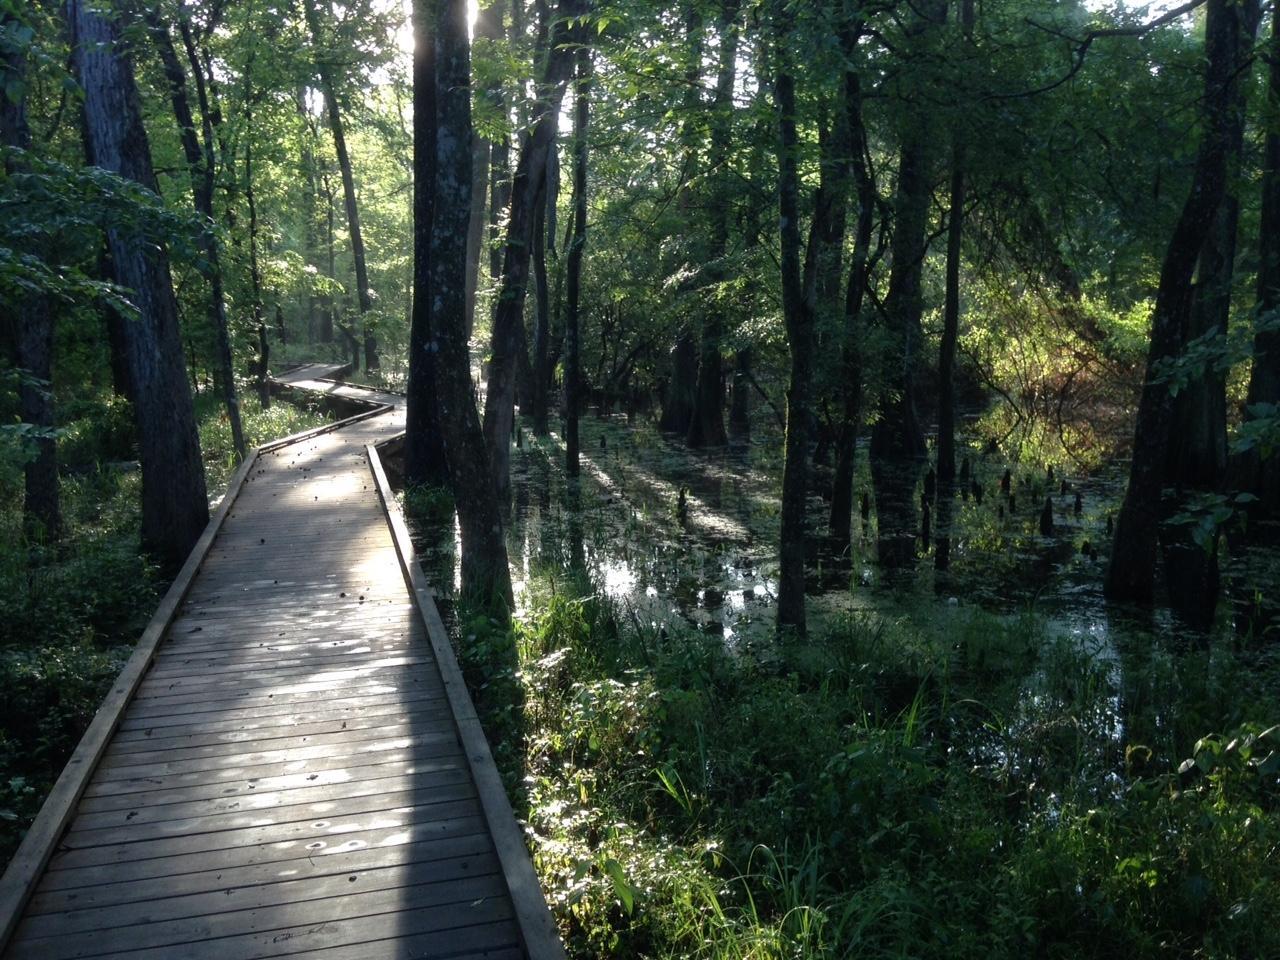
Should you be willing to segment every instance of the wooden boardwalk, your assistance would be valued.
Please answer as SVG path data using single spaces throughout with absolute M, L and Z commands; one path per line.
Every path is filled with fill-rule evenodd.
M 312 957 L 327 960 L 446 957 L 535 958 L 564 956 L 519 834 L 398 513 L 384 508 L 385 478 L 370 447 L 403 431 L 403 398 L 317 379 L 326 369 L 304 367 L 283 378 L 294 385 L 383 406 L 379 412 L 259 453 L 246 464 L 14 860 L 0 883 L 0 947 L 11 960 Z

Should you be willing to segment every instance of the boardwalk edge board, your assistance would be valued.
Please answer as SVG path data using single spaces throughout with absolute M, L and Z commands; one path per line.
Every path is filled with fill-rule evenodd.
M 460 671 L 451 644 L 436 607 L 430 587 L 418 563 L 407 525 L 395 500 L 375 444 L 366 445 L 371 471 L 389 523 L 404 578 L 424 623 L 457 725 L 460 738 L 513 904 L 516 922 L 529 960 L 564 960 L 566 955 L 518 825 Z

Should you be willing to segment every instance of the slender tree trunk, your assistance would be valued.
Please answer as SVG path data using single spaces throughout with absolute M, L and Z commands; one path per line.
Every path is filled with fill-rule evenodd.
M 1152 379 L 1152 373 L 1165 359 L 1174 357 L 1183 349 L 1194 300 L 1193 274 L 1205 237 L 1212 226 L 1225 193 L 1240 50 L 1244 36 L 1242 8 L 1231 0 L 1209 0 L 1206 24 L 1206 90 L 1204 100 L 1205 125 L 1190 190 L 1164 258 L 1156 300 L 1147 365 L 1148 376 L 1138 406 L 1129 483 L 1116 525 L 1112 554 L 1105 583 L 1105 595 L 1111 601 L 1150 604 L 1154 598 L 1154 570 L 1161 511 L 1161 497 L 1172 418 L 1172 399 L 1167 381 Z
M 434 101 L 434 171 L 425 168 L 433 161 L 421 156 L 416 158 L 417 176 L 434 175 L 430 187 L 420 179 L 418 188 L 432 190 L 428 255 L 415 257 L 415 297 L 429 308 L 415 311 L 415 327 L 425 321 L 430 328 L 416 340 L 427 347 L 411 356 L 411 378 L 422 373 L 424 357 L 433 362 L 425 368 L 435 380 L 437 410 L 461 531 L 463 592 L 504 618 L 512 607 L 512 591 L 498 498 L 487 461 L 487 451 L 473 398 L 466 330 L 467 227 L 470 215 L 471 167 L 470 71 L 466 3 L 461 0 L 416 0 L 414 8 L 418 42 L 415 57 L 415 125 L 431 122 L 430 104 Z M 431 46 L 434 65 L 421 64 Z M 416 389 L 409 402 L 416 403 L 423 392 Z M 430 80 L 431 92 L 416 89 Z M 420 202 L 415 207 L 415 217 L 425 210 Z M 415 223 L 416 237 L 423 225 Z M 415 133 L 415 146 L 423 143 Z
M 960 286 L 959 277 L 966 191 L 966 167 L 967 139 L 963 119 L 952 134 L 952 162 L 945 276 L 944 321 L 939 358 L 939 407 L 937 475 L 940 480 L 950 483 L 956 476 L 954 394 L 954 371 L 960 315 Z M 967 42 L 971 37 L 974 21 L 974 0 L 960 0 L 961 27 Z
M 362 322 L 365 369 L 372 370 L 380 368 L 376 338 L 370 325 L 368 315 L 372 307 L 365 252 L 352 166 L 345 138 L 345 130 L 337 95 L 337 90 L 331 66 L 325 57 L 320 20 L 315 0 L 304 0 L 304 12 L 316 55 L 316 69 L 326 104 L 326 110 L 342 180 L 345 209 L 356 277 L 357 299 Z
M 554 23 L 541 86 L 542 92 L 533 133 L 523 145 L 513 181 L 502 276 L 493 321 L 490 370 L 485 400 L 484 431 L 500 503 L 508 501 L 510 441 L 513 425 L 518 352 L 526 347 L 523 335 L 523 312 L 528 278 L 535 205 L 554 135 L 566 78 L 572 69 L 573 49 L 567 42 L 572 36 L 570 20 L 582 14 L 581 0 L 561 0 L 559 15 Z
M 547 273 L 547 207 L 555 201 L 547 195 L 537 203 L 533 233 L 532 265 L 535 290 L 535 326 L 533 350 L 533 375 L 531 412 L 534 435 L 545 436 L 549 431 L 548 414 L 550 331 L 550 297 Z
M 302 215 L 304 219 L 303 250 L 303 262 L 308 271 L 314 269 L 318 242 L 316 226 L 316 165 L 308 121 L 306 102 L 306 89 L 304 85 L 297 93 L 297 111 L 304 128 L 300 136 L 300 157 L 299 170 L 303 181 L 302 204 Z M 308 344 L 314 344 L 319 339 L 318 300 L 313 289 L 308 287 L 304 303 L 304 320 Z
M 134 406 L 140 445 L 142 472 L 142 537 L 144 546 L 171 572 L 182 563 L 208 521 L 208 504 L 193 407 L 185 375 L 174 295 L 170 279 L 167 251 L 118 225 L 107 230 L 116 277 L 130 292 L 140 314 L 136 320 L 123 325 L 132 382 L 137 394 Z M 72 34 L 74 62 L 84 98 L 88 147 L 95 164 L 131 180 L 152 191 L 157 189 L 130 59 L 121 45 L 117 25 L 83 0 L 67 0 L 67 12 Z
M 708 256 L 712 277 L 717 282 L 724 277 L 723 261 L 729 246 L 729 206 L 731 174 L 728 168 L 732 139 L 733 99 L 739 32 L 737 21 L 740 5 L 739 0 L 721 0 L 718 30 L 720 38 L 716 85 L 712 108 L 709 164 L 715 172 L 715 187 L 710 214 L 711 246 Z M 723 413 L 724 400 L 722 358 L 723 319 L 720 308 L 714 307 L 703 316 L 694 407 L 685 439 L 690 447 L 721 446 L 727 442 Z
M 842 373 L 840 394 L 841 415 L 837 431 L 834 476 L 829 528 L 833 541 L 842 548 L 852 543 L 853 481 L 858 429 L 861 413 L 862 383 L 862 316 L 877 195 L 874 181 L 867 160 L 868 153 L 867 138 L 862 113 L 861 77 L 857 72 L 850 70 L 845 73 L 844 101 L 848 116 L 852 170 L 858 203 L 858 210 L 851 266 L 845 294 L 840 366 Z M 851 51 L 857 35 L 856 29 L 850 31 L 847 46 Z
M 326 254 L 326 276 L 331 283 L 336 283 L 336 257 L 335 216 L 336 196 L 327 170 L 320 176 L 325 198 Z M 333 292 L 324 294 L 321 315 L 320 339 L 321 343 L 333 343 L 336 325 L 336 303 Z
M 790 379 L 788 388 L 780 537 L 780 558 L 777 627 L 780 632 L 803 636 L 806 630 L 805 591 L 805 561 L 807 470 L 814 338 L 813 305 L 806 293 L 812 292 L 816 273 L 817 237 L 821 234 L 823 218 L 828 215 L 829 201 L 819 189 L 803 279 L 800 263 L 798 144 L 794 79 L 785 67 L 780 67 L 774 81 L 774 94 L 779 117 L 779 195 L 783 312 L 791 356 Z M 779 36 L 777 57 L 784 64 L 786 35 Z
M 582 263 L 586 241 L 587 221 L 587 183 L 589 107 L 592 76 L 592 64 L 590 50 L 584 46 L 578 49 L 575 95 L 573 187 L 573 239 L 566 253 L 566 290 L 565 417 L 566 473 L 575 478 L 579 473 L 579 419 L 581 390 L 580 377 L 580 300 Z
M 752 351 L 750 346 L 745 346 L 736 351 L 733 377 L 730 394 L 730 409 L 728 425 L 728 433 L 733 439 L 743 441 L 748 440 L 750 436 L 750 404 Z
M 208 318 L 215 335 L 215 350 L 217 378 L 232 433 L 236 462 L 244 460 L 246 449 L 234 376 L 234 367 L 223 285 L 219 246 L 215 229 L 213 202 L 214 166 L 212 132 L 203 80 L 197 64 L 193 64 L 205 140 L 203 146 L 198 138 L 187 89 L 186 74 L 178 57 L 169 28 L 155 7 L 146 12 L 146 20 L 161 60 L 190 176 L 194 207 L 202 219 L 201 247 L 206 260 L 209 283 Z M 180 10 L 185 21 L 185 7 Z
M 249 251 L 251 294 L 251 309 L 257 340 L 257 355 L 254 366 L 256 388 L 260 404 L 265 409 L 270 407 L 269 370 L 270 348 L 263 304 L 262 281 L 258 255 L 258 222 L 252 163 L 252 147 L 253 123 L 251 109 L 245 109 L 246 128 L 244 169 L 245 194 L 249 215 Z M 246 93 L 246 103 L 250 99 Z
M 60 505 L 56 439 L 51 434 L 55 425 L 52 389 L 52 370 L 54 315 L 48 297 L 36 295 L 12 305 L 12 312 L 3 321 L 12 325 L 16 365 L 39 384 L 24 378 L 19 385 L 19 413 L 22 421 L 46 432 L 34 440 L 36 454 L 24 466 L 23 528 L 29 539 L 53 542 L 60 537 L 62 524 Z M 9 81 L 20 91 L 16 96 L 0 94 L 0 144 L 25 151 L 31 148 L 31 138 L 26 112 L 25 82 L 28 72 L 25 51 L 16 46 L 4 54 L 0 62 Z M 16 18 L 10 13 L 1 13 L 0 30 L 14 26 Z M 5 165 L 9 173 L 14 172 L 19 162 L 12 160 Z
M 1273 10 L 1267 50 L 1268 74 L 1265 135 L 1262 173 L 1260 229 L 1258 246 L 1257 313 L 1263 327 L 1254 335 L 1253 358 L 1247 396 L 1246 421 L 1256 420 L 1266 406 L 1280 404 L 1280 310 L 1280 16 Z M 1265 458 L 1256 446 L 1240 457 L 1237 467 L 1240 488 L 1260 498 L 1251 512 L 1250 540 L 1271 544 L 1280 540 L 1276 527 L 1280 517 L 1280 455 L 1273 453 Z
M 472 194 L 468 232 L 467 288 L 467 330 L 469 335 L 473 328 L 482 248 L 486 223 L 486 201 L 489 184 L 492 144 L 477 132 L 472 133 Z M 503 32 L 501 0 L 489 0 L 488 4 L 479 4 L 473 35 L 478 41 L 493 42 L 501 39 Z M 482 92 L 482 96 L 494 109 L 500 109 L 503 102 L 500 80 L 495 80 Z

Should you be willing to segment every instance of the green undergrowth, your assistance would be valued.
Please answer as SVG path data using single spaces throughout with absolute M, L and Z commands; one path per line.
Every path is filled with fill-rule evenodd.
M 113 400 L 64 404 L 59 447 L 64 536 L 56 545 L 27 541 L 22 532 L 22 452 L 14 449 L 0 460 L 0 863 L 7 861 L 77 743 L 167 586 L 139 550 L 140 481 L 128 404 Z M 203 394 L 196 403 L 210 497 L 220 497 L 235 466 L 230 428 L 215 398 Z M 324 415 L 279 402 L 264 412 L 254 398 L 243 398 L 244 429 L 250 446 L 325 422 Z
M 801 958 L 886 957 L 1280 957 L 1280 735 L 1263 725 L 1278 720 L 1275 651 L 1212 649 L 1110 656 L 1073 637 L 1055 638 L 1035 615 L 1001 618 L 963 608 L 931 608 L 829 622 L 809 640 L 771 647 L 767 656 L 730 653 L 714 634 L 647 625 L 603 599 L 584 576 L 535 578 L 528 616 L 509 633 L 476 615 L 459 621 L 461 659 L 518 814 L 530 823 L 534 860 L 573 957 Z

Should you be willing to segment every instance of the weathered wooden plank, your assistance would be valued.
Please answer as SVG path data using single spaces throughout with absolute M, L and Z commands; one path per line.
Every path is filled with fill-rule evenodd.
M 119 779 L 95 778 L 85 790 L 86 797 L 176 788 L 217 781 L 223 783 L 272 777 L 299 773 L 318 774 L 323 771 L 368 765 L 374 763 L 442 761 L 459 754 L 462 748 L 452 739 L 436 738 L 429 742 L 366 752 L 360 756 L 329 756 L 318 758 L 297 758 L 276 762 L 217 767 L 212 770 L 200 769 L 187 772 L 164 772 L 155 767 L 127 768 L 134 772 L 128 777 Z
M 102 884 L 132 884 L 145 880 L 182 877 L 191 874 L 205 874 L 238 867 L 310 863 L 329 855 L 350 853 L 366 849 L 383 851 L 385 862 L 394 862 L 399 847 L 410 842 L 440 841 L 478 835 L 491 844 L 483 818 L 478 815 L 419 825 L 399 823 L 379 825 L 334 836 L 321 843 L 282 841 L 237 848 L 198 852 L 159 859 L 104 864 L 69 870 L 49 870 L 40 883 L 41 892 L 87 887 Z
M 109 882 L 60 890 L 38 891 L 32 898 L 28 911 L 29 916 L 85 909 L 97 909 L 128 903 L 155 902 L 164 899 L 244 889 L 282 881 L 350 875 L 354 871 L 373 869 L 387 865 L 389 853 L 394 851 L 394 864 L 415 864 L 423 877 L 446 876 L 460 869 L 459 864 L 474 864 L 477 859 L 492 855 L 492 845 L 486 833 L 477 833 L 431 840 L 394 842 L 403 834 L 388 836 L 388 846 L 365 846 L 315 857 L 275 861 L 243 866 L 234 866 L 164 877 L 140 878 L 128 883 Z
M 226 815 L 261 816 L 263 811 L 277 812 L 284 807 L 305 804 L 332 804 L 343 800 L 371 796 L 386 796 L 408 790 L 434 791 L 460 786 L 473 790 L 467 770 L 460 765 L 430 775 L 419 772 L 409 774 L 374 778 L 365 773 L 358 779 L 317 785 L 315 781 L 302 783 L 289 789 L 270 791 L 259 790 L 169 803 L 146 802 L 111 810 L 92 812 L 81 809 L 68 836 L 84 831 L 117 827 L 185 821 L 195 817 Z
M 327 947 L 360 944 L 401 933 L 437 933 L 448 951 L 436 955 L 445 957 L 461 948 L 477 949 L 510 945 L 511 927 L 501 922 L 511 918 L 511 904 L 497 895 L 440 906 L 419 906 L 415 900 L 426 897 L 416 887 L 403 891 L 382 891 L 345 898 L 340 906 L 321 900 L 317 906 L 330 915 L 317 918 L 313 909 L 268 910 L 262 922 L 279 922 L 282 926 L 223 936 L 215 933 L 224 919 L 228 926 L 242 918 L 228 914 L 189 924 L 189 936 L 197 936 L 204 926 L 217 938 L 180 940 L 183 960 L 232 960 L 236 958 L 265 958 L 295 955 Z M 59 950 L 58 937 L 16 945 L 14 960 L 57 960 L 93 956 L 106 960 L 172 960 L 174 944 L 102 952 L 102 942 L 88 948 L 92 953 Z M 141 925 L 137 929 L 142 937 L 154 937 L 151 926 Z M 240 921 L 249 926 L 255 917 Z M 487 927 L 496 927 L 496 933 L 488 933 Z
M 276 746 L 281 739 L 316 736 L 351 730 L 381 730 L 384 735 L 392 731 L 403 732 L 418 726 L 448 724 L 451 717 L 446 704 L 436 701 L 421 702 L 413 709 L 403 709 L 379 715 L 368 715 L 344 719 L 316 720 L 310 717 L 298 722 L 246 729 L 242 726 L 224 730 L 213 730 L 197 725 L 188 725 L 180 731 L 166 730 L 163 735 L 147 736 L 145 731 L 119 731 L 107 751 L 106 756 L 130 755 L 145 751 L 251 742 L 260 746 Z
M 158 806 L 191 801 L 217 799 L 232 801 L 254 796 L 259 792 L 268 793 L 332 784 L 349 785 L 364 780 L 414 775 L 427 777 L 467 768 L 465 758 L 459 753 L 421 759 L 401 759 L 351 765 L 338 764 L 326 769 L 305 769 L 301 771 L 223 781 L 201 780 L 195 783 L 175 786 L 154 786 L 150 789 L 114 792 L 84 797 L 79 808 L 81 814 L 90 814 L 100 811 L 129 811 L 141 804 Z
M 253 713 L 261 711 L 264 716 L 277 707 L 280 711 L 302 709 L 302 705 L 323 701 L 331 702 L 372 697 L 400 696 L 406 698 L 418 693 L 434 697 L 441 689 L 420 676 L 388 680 L 378 679 L 340 685 L 336 694 L 333 687 L 314 684 L 312 689 L 291 693 L 255 697 L 233 696 L 198 702 L 192 700 L 184 711 L 181 698 L 157 698 L 134 705 L 130 710 L 130 719 L 146 722 L 153 718 L 177 714 L 190 715 L 209 712 L 230 714 L 234 710 L 244 708 Z
M 175 819 L 152 820 L 144 823 L 128 823 L 89 828 L 77 823 L 64 837 L 63 846 L 80 850 L 130 843 L 194 837 L 320 818 L 349 818 L 417 806 L 428 816 L 434 812 L 433 805 L 450 804 L 448 809 L 456 812 L 464 808 L 457 806 L 475 797 L 474 787 L 468 780 L 451 784 L 425 783 L 391 784 L 383 790 L 347 793 L 329 790 L 337 795 L 319 799 L 314 798 L 298 801 L 287 794 L 283 803 L 265 808 L 244 810 L 226 810 Z
M 479 896 L 492 896 L 501 891 L 498 862 L 492 853 L 424 864 L 410 861 L 388 866 L 349 868 L 341 873 L 240 885 L 223 884 L 218 890 L 158 898 L 133 904 L 90 907 L 77 905 L 74 909 L 29 917 L 18 930 L 17 941 L 57 937 L 65 950 L 72 934 L 107 932 L 138 947 L 168 942 L 183 942 L 188 937 L 175 922 L 277 906 L 288 906 L 335 897 L 428 885 L 435 887 L 432 898 L 438 903 L 451 903 Z M 132 935 L 126 925 L 139 923 L 151 926 L 169 925 L 149 945 L 140 935 Z
M 235 707 L 219 708 L 214 706 L 207 710 L 178 710 L 174 712 L 136 712 L 132 709 L 120 726 L 121 731 L 158 729 L 166 726 L 217 721 L 273 724 L 279 717 L 339 715 L 359 714 L 363 711 L 397 706 L 423 700 L 434 700 L 443 697 L 443 688 L 438 692 L 419 686 L 378 696 L 343 695 L 319 698 L 320 703 L 277 703 L 252 707 Z
M 247 751 L 238 746 L 226 754 L 204 755 L 199 752 L 190 758 L 169 760 L 128 756 L 101 761 L 98 779 L 108 781 L 198 773 L 208 774 L 251 766 L 326 760 L 339 756 L 333 743 L 253 751 Z M 413 748 L 426 749 L 438 747 L 448 751 L 458 740 L 453 729 L 437 729 L 390 736 L 379 735 L 376 731 L 356 731 L 353 736 L 336 741 L 343 747 L 340 757 L 346 759 Z M 125 762 L 133 758 L 137 763 Z
M 49 874 L 73 872 L 78 868 L 143 861 L 150 861 L 158 872 L 167 860 L 270 844 L 283 849 L 291 849 L 301 856 L 322 848 L 331 840 L 341 841 L 342 835 L 366 829 L 391 827 L 410 828 L 421 839 L 446 829 L 445 824 L 473 816 L 477 808 L 473 800 L 439 803 L 420 803 L 326 819 L 307 818 L 252 827 L 172 838 L 162 837 L 139 841 L 81 847 L 60 847 L 49 862 Z

